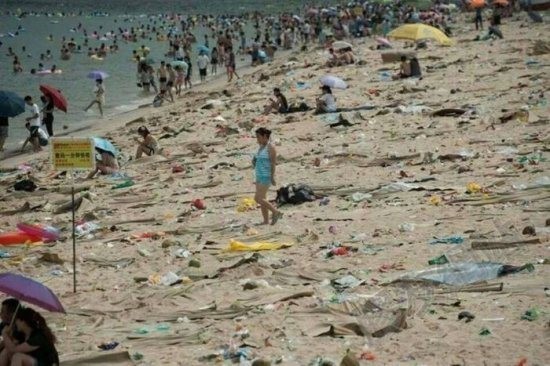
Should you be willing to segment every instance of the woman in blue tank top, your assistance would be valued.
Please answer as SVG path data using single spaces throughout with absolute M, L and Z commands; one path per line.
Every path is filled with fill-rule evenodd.
M 270 185 L 276 185 L 275 177 L 276 157 L 276 150 L 269 142 L 271 131 L 263 127 L 256 130 L 256 135 L 259 148 L 253 159 L 253 165 L 255 169 L 256 183 L 256 189 L 255 200 L 260 206 L 263 218 L 263 225 L 269 224 L 269 211 L 272 212 L 271 224 L 274 225 L 284 215 L 274 207 L 266 198 Z

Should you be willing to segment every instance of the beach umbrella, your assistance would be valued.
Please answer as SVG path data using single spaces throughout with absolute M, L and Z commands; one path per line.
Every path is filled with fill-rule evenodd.
M 55 294 L 46 286 L 41 283 L 29 278 L 16 274 L 7 272 L 0 274 L 0 291 L 8 295 L 31 304 L 35 305 L 52 312 L 56 312 L 65 313 L 63 306 Z
M 350 43 L 343 41 L 337 41 L 332 44 L 332 48 L 335 50 L 345 49 L 348 48 L 352 48 L 352 46 Z
M 65 112 L 67 112 L 67 108 L 68 104 L 65 98 L 61 92 L 60 90 L 49 85 L 43 84 L 39 86 L 39 90 L 45 95 L 49 96 L 52 100 L 55 107 Z
M 481 8 L 485 6 L 485 0 L 470 0 L 469 4 L 471 8 L 477 9 L 475 8 Z
M 178 67 L 178 66 L 186 70 L 188 69 L 188 64 L 184 61 L 172 61 L 170 64 L 174 67 Z
M 24 112 L 25 110 L 25 103 L 24 99 L 20 97 L 16 94 L 12 92 L 6 91 L 0 91 L 0 116 L 7 117 L 14 117 Z
M 208 53 L 206 54 L 210 53 L 210 49 L 204 45 L 199 45 L 197 48 L 199 53 Z
M 338 77 L 331 75 L 325 75 L 320 79 L 320 83 L 325 86 L 329 86 L 330 88 L 341 89 L 346 89 L 347 85 L 343 80 Z
M 406 24 L 399 27 L 395 29 L 388 34 L 388 37 L 399 39 L 406 39 L 416 41 L 431 39 L 436 41 L 445 46 L 450 46 L 452 42 L 442 31 L 438 29 L 421 23 L 415 24 Z
M 110 141 L 103 138 L 95 137 L 93 137 L 95 147 L 108 152 L 112 154 L 112 155 L 116 157 L 118 155 L 118 151 L 115 147 Z
M 100 79 L 103 80 L 109 77 L 109 76 L 106 72 L 99 70 L 94 70 L 88 73 L 88 78 L 96 80 Z

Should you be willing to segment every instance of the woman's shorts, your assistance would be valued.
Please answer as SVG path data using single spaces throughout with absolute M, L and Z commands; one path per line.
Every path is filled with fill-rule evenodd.
M 270 176 L 264 177 L 266 176 L 257 176 L 256 178 L 256 182 L 257 184 L 270 186 L 271 184 L 271 178 Z

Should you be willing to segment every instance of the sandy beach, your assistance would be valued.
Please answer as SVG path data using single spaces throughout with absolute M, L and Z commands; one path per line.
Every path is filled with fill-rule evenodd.
M 98 228 L 77 238 L 77 292 L 73 294 L 71 216 L 66 204 L 70 199 L 71 177 L 51 171 L 48 152 L 14 156 L 1 162 L 0 231 L 12 231 L 19 222 L 50 224 L 62 230 L 63 238 L 58 242 L 2 247 L 11 256 L 0 260 L 3 271 L 19 272 L 45 283 L 58 295 L 68 314 L 43 313 L 57 336 L 62 365 L 89 365 L 91 361 L 70 361 L 94 356 L 98 365 L 215 365 L 257 361 L 252 365 L 355 365 L 416 365 L 546 365 L 550 357 L 549 267 L 550 208 L 548 72 L 550 53 L 532 54 L 535 40 L 549 40 L 549 23 L 534 24 L 523 11 L 503 20 L 501 40 L 474 41 L 473 24 L 460 14 L 452 48 L 430 43 L 427 49 L 415 50 L 424 74 L 422 79 L 387 80 L 387 73 L 396 73 L 400 63 L 384 63 L 372 37 L 352 40 L 357 64 L 325 68 L 326 51 L 322 48 L 290 52 L 270 63 L 242 70 L 241 79 L 228 85 L 223 77 L 195 88 L 161 108 L 145 107 L 98 123 L 72 136 L 100 136 L 110 139 L 120 151 L 121 171 L 135 183 L 128 188 L 112 189 L 126 180 L 103 176 L 88 182 L 82 172 L 75 177 L 79 200 L 77 221 L 95 224 Z M 275 200 L 276 188 L 292 183 L 309 185 L 322 200 L 280 207 L 285 216 L 274 226 L 255 226 L 262 216 L 255 206 L 241 213 L 238 209 L 244 199 L 254 197 L 254 175 L 250 157 L 258 150 L 254 129 L 268 127 L 278 154 L 277 187 L 271 187 L 268 197 Z M 314 106 L 321 76 L 336 75 L 348 83 L 347 90 L 333 90 L 340 108 L 365 107 L 361 110 L 321 115 L 309 112 L 261 115 L 274 87 L 280 87 L 289 101 Z M 508 265 L 491 279 L 462 281 L 461 273 L 450 274 L 449 284 L 429 282 L 414 276 L 417 271 L 433 268 L 427 261 L 444 255 L 451 266 L 468 267 L 473 279 L 481 262 Z M 145 124 L 165 149 L 165 154 L 134 160 L 136 128 Z M 232 239 L 247 244 L 262 242 L 281 244 L 279 249 L 252 252 L 230 250 Z M 33 192 L 13 191 L 14 183 L 24 178 L 32 179 L 39 188 Z M 114 350 L 100 352 L 98 345 L 119 342 Z M 191 202 L 202 198 L 207 208 L 198 211 Z M 401 50 L 407 42 L 394 41 L 395 50 Z M 463 311 L 476 316 L 465 322 Z M 183 166 L 184 172 L 173 173 L 174 166 Z M 343 118 L 348 124 L 329 127 Z M 331 256 L 334 247 L 348 248 Z

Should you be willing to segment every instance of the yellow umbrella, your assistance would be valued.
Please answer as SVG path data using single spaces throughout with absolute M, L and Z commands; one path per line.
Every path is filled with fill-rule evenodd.
M 430 39 L 434 40 L 445 46 L 450 46 L 452 42 L 443 32 L 436 28 L 423 24 L 418 23 L 416 24 L 406 24 L 399 27 L 395 29 L 388 34 L 388 37 L 392 37 L 398 39 L 407 39 L 417 41 L 419 40 Z

